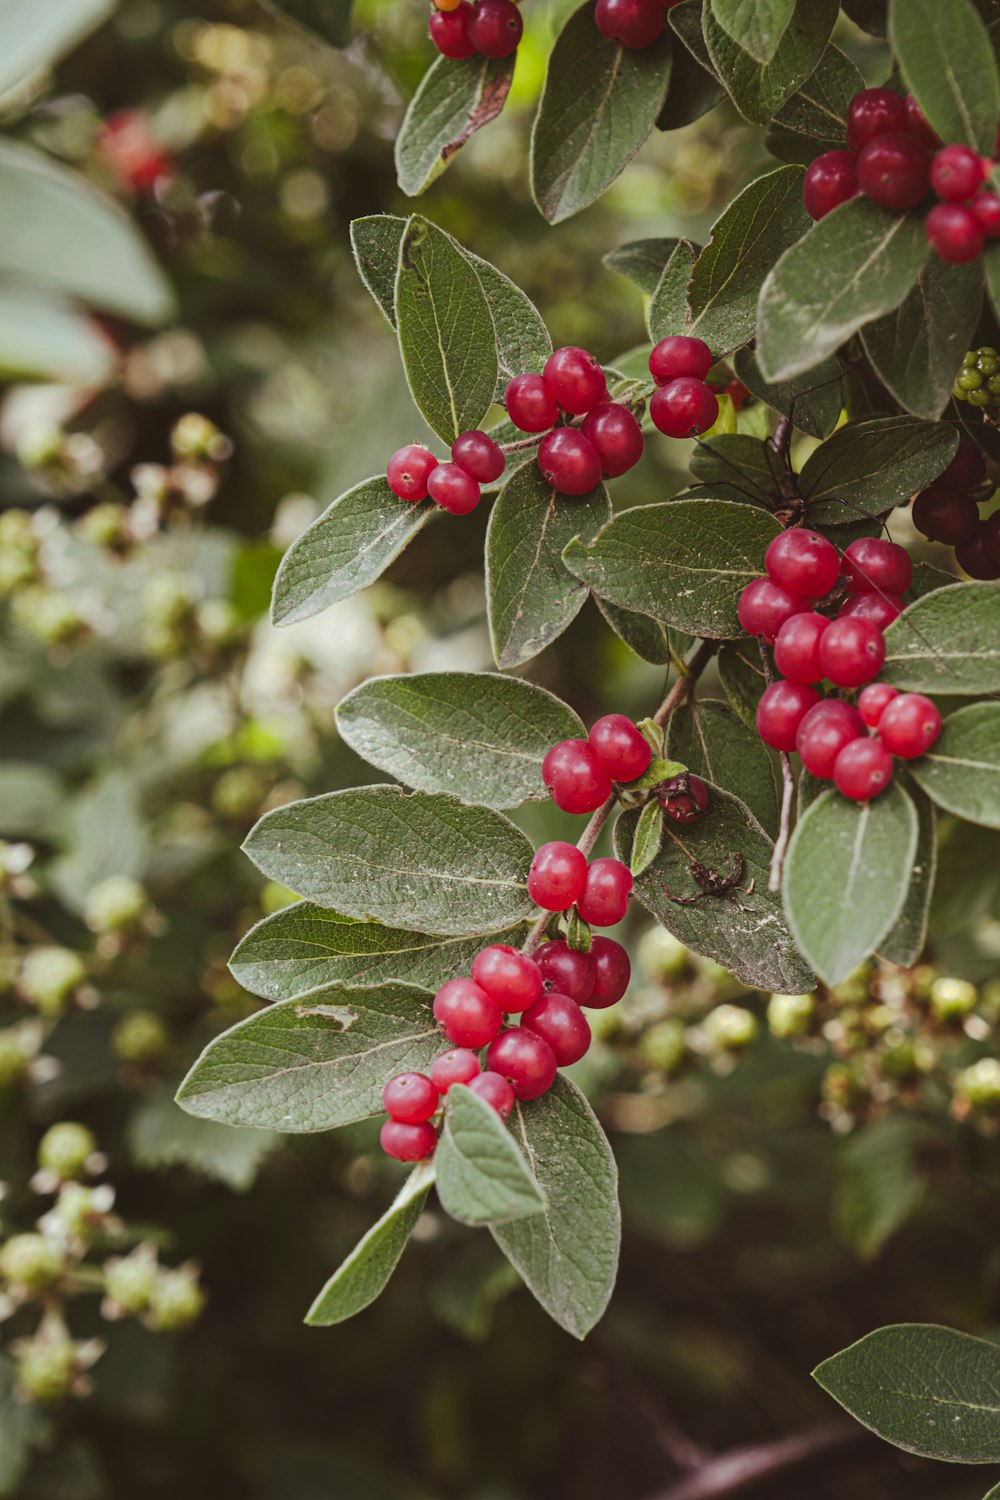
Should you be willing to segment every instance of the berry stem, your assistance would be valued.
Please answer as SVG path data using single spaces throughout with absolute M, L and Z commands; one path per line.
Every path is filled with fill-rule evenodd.
M 795 787 L 794 778 L 788 753 L 783 751 L 778 754 L 781 766 L 783 788 L 778 835 L 774 846 L 769 876 L 769 891 L 774 892 L 780 891 L 784 865 L 791 833 L 791 814 Z M 764 643 L 760 640 L 759 645 L 764 675 L 769 685 L 776 681 L 770 655 Z
M 546 432 L 529 435 L 524 438 L 499 445 L 503 454 L 509 454 L 537 448 Z
M 790 418 L 786 416 L 780 416 L 770 441 L 773 449 L 783 459 L 787 458 L 790 446 L 792 431 L 792 424 Z

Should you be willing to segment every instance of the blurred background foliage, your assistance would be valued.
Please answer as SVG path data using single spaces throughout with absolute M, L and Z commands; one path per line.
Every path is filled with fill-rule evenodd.
M 355 37 L 342 53 L 321 47 L 251 0 L 128 0 L 65 61 L 0 99 L 4 134 L 84 174 L 126 205 L 177 287 L 177 314 L 154 333 L 102 314 L 107 377 L 88 386 L 8 384 L 0 408 L 0 1005 L 0 1493 L 40 1500 L 224 1496 L 226 1500 L 654 1500 L 702 1453 L 804 1433 L 834 1446 L 806 1476 L 766 1468 L 758 1492 L 773 1497 L 979 1496 L 983 1485 L 879 1446 L 852 1427 L 824 1436 L 831 1406 L 807 1378 L 812 1364 L 879 1324 L 911 1318 L 993 1328 L 998 1296 L 1000 840 L 972 827 L 946 842 L 928 961 L 909 973 L 878 966 L 811 998 L 754 995 L 635 916 L 627 932 L 637 979 L 578 1073 L 616 1142 L 626 1226 L 622 1280 L 608 1316 L 582 1349 L 547 1320 L 487 1241 L 429 1212 L 386 1295 L 353 1323 L 322 1333 L 300 1325 L 311 1296 L 395 1190 L 399 1171 L 377 1153 L 374 1124 L 319 1138 L 274 1139 L 187 1118 L 171 1104 L 174 1085 L 206 1040 L 260 1003 L 236 986 L 224 962 L 239 935 L 289 895 L 261 882 L 238 846 L 260 812 L 298 795 L 350 785 L 372 775 L 335 737 L 332 706 L 373 672 L 490 667 L 480 562 L 485 514 L 425 530 L 383 583 L 308 623 L 275 633 L 265 611 L 280 551 L 327 501 L 425 432 L 407 397 L 393 340 L 351 267 L 350 218 L 408 209 L 395 188 L 391 144 L 406 102 L 431 58 L 423 0 L 357 0 Z M 544 311 L 556 343 L 582 342 L 605 359 L 644 340 L 638 293 L 601 263 L 604 252 L 643 234 L 704 236 L 720 206 L 766 161 L 759 135 L 726 110 L 652 143 L 599 204 L 557 230 L 545 226 L 526 193 L 526 130 L 565 0 L 531 0 L 512 102 L 428 194 L 426 212 L 521 283 Z M 589 718 L 612 708 L 642 714 L 658 699 L 663 670 L 633 656 L 590 607 L 531 671 Z M 618 491 L 617 505 L 662 497 L 685 482 L 659 443 Z M 517 814 L 534 838 L 564 836 L 570 821 L 550 808 Z M 848 30 L 841 39 L 873 77 L 883 61 L 877 45 Z M 54 1268 L 21 1242 L 40 1218 Z M 67 1120 L 88 1134 L 45 1134 Z

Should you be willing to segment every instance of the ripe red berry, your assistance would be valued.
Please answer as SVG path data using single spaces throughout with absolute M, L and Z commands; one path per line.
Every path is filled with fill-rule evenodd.
M 984 174 L 982 160 L 976 151 L 965 145 L 954 144 L 943 147 L 933 158 L 930 174 L 931 185 L 940 198 L 953 202 L 960 202 L 973 196 L 982 183 Z
M 930 154 L 925 144 L 916 136 L 895 132 L 874 137 L 861 151 L 856 162 L 859 187 L 873 201 L 887 208 L 901 210 L 915 205 L 926 195 L 929 185 Z
M 404 1072 L 389 1080 L 383 1090 L 383 1105 L 392 1119 L 409 1124 L 415 1124 L 429 1119 L 439 1107 L 438 1091 L 429 1077 L 417 1072 Z
M 635 723 L 622 714 L 609 714 L 596 721 L 588 734 L 588 743 L 600 767 L 614 782 L 630 782 L 643 775 L 650 763 L 652 754 L 650 746 Z
M 776 750 L 788 752 L 795 748 L 798 728 L 807 711 L 819 702 L 819 695 L 814 687 L 793 682 L 780 681 L 767 685 L 759 701 L 756 716 L 757 730 L 764 743 Z
M 801 612 L 811 612 L 808 601 L 801 595 L 793 593 L 766 577 L 760 577 L 751 581 L 742 591 L 738 607 L 738 616 L 745 633 L 754 636 L 759 636 L 770 643 L 774 643 L 778 633 L 785 621 Z
M 151 118 L 143 109 L 123 109 L 113 112 L 104 122 L 97 139 L 97 148 L 104 163 L 115 176 L 121 188 L 131 193 L 151 192 L 158 184 L 170 182 L 175 176 L 174 158 L 156 139 Z
M 472 978 L 497 1004 L 506 1013 L 521 1011 L 535 1002 L 542 993 L 542 975 L 532 959 L 506 944 L 495 944 L 487 947 L 478 954 L 472 965 Z
M 883 632 L 905 609 L 905 600 L 899 595 L 870 592 L 851 595 L 843 602 L 838 611 L 838 617 L 850 616 L 867 619 Z
M 857 701 L 857 708 L 865 724 L 871 728 L 876 728 L 886 706 L 898 695 L 899 690 L 890 684 L 878 681 L 870 684 L 860 691 Z
M 474 1050 L 455 1048 L 440 1054 L 431 1065 L 429 1077 L 439 1094 L 444 1095 L 455 1084 L 468 1084 L 481 1073 L 479 1060 Z
M 562 940 L 552 941 L 542 945 L 533 956 L 542 973 L 545 986 L 567 995 L 579 1005 L 589 1005 L 596 986 L 595 960 L 592 956 L 597 945 L 609 940 L 592 938 L 590 954 L 571 948 Z
M 710 348 L 703 340 L 685 335 L 672 335 L 661 339 L 653 348 L 648 360 L 650 372 L 657 386 L 662 386 L 680 377 L 688 377 L 698 380 L 705 380 L 711 367 L 712 359 Z
M 977 219 L 970 209 L 961 204 L 951 203 L 939 203 L 928 212 L 925 222 L 925 230 L 927 238 L 936 254 L 949 264 L 965 264 L 977 258 L 983 250 L 985 241 L 984 232 Z
M 585 1054 L 591 1044 L 591 1029 L 577 1002 L 557 991 L 549 991 L 522 1017 L 523 1026 L 540 1037 L 550 1046 L 559 1067 L 571 1066 Z
M 574 496 L 586 494 L 598 485 L 602 476 L 602 462 L 597 449 L 579 430 L 568 427 L 559 427 L 548 433 L 540 442 L 537 458 L 539 468 L 548 483 L 560 494 Z
M 486 433 L 479 430 L 470 430 L 461 434 L 451 446 L 451 459 L 480 484 L 489 484 L 499 478 L 505 468 L 505 458 L 501 449 Z
M 701 380 L 690 377 L 678 377 L 653 392 L 649 405 L 649 414 L 655 426 L 666 435 L 675 438 L 687 438 L 707 431 L 718 419 L 718 403 L 715 393 Z
M 824 674 L 835 686 L 846 688 L 859 687 L 872 680 L 882 668 L 885 655 L 885 644 L 881 630 L 872 621 L 856 616 L 845 616 L 833 621 L 821 639 L 819 651 Z
M 457 463 L 450 462 L 437 465 L 431 472 L 427 481 L 427 490 L 431 498 L 444 509 L 455 515 L 464 515 L 475 509 L 481 497 L 480 485 Z
M 608 927 L 619 923 L 626 914 L 634 880 L 627 866 L 614 858 L 599 858 L 589 865 L 583 889 L 576 903 L 579 916 L 591 926 Z
M 543 1094 L 552 1086 L 557 1070 L 557 1061 L 551 1046 L 539 1035 L 523 1026 L 503 1031 L 491 1045 L 487 1057 L 487 1068 L 509 1081 L 516 1098 L 523 1100 L 533 1099 Z
M 813 601 L 823 597 L 835 586 L 840 574 L 840 564 L 837 550 L 829 540 L 816 532 L 796 527 L 779 533 L 769 544 L 765 556 L 765 570 L 773 581 L 792 593 Z
M 894 697 L 884 709 L 878 722 L 878 735 L 886 750 L 899 758 L 912 759 L 922 755 L 937 741 L 941 728 L 941 715 L 931 700 L 918 693 L 901 693 Z
M 860 92 L 854 96 L 849 106 L 847 126 L 847 146 L 849 151 L 857 153 L 870 141 L 889 132 L 904 132 L 907 128 L 907 115 L 904 100 L 897 94 L 886 88 L 872 88 Z
M 920 137 L 932 150 L 940 147 L 942 143 L 940 138 L 932 128 L 923 113 L 912 94 L 908 94 L 904 102 L 906 115 L 906 127 L 911 133 Z
M 803 182 L 803 203 L 809 216 L 817 221 L 844 202 L 855 196 L 858 190 L 855 156 L 851 152 L 843 150 L 833 150 L 824 153 L 813 160 L 807 168 Z
M 438 460 L 423 445 L 409 444 L 393 453 L 387 466 L 387 481 L 392 492 L 400 498 L 415 503 L 427 497 L 427 481 L 429 476 L 438 465 Z
M 489 1043 L 497 1034 L 502 1023 L 500 1008 L 478 985 L 468 978 L 456 978 L 443 985 L 436 994 L 433 1006 L 434 1017 L 453 1046 L 464 1048 L 479 1048 Z
M 665 28 L 665 8 L 656 0 L 597 0 L 594 17 L 598 29 L 605 38 L 617 42 L 629 49 L 639 49 L 649 46 L 661 36 Z
M 559 416 L 558 406 L 540 374 L 526 373 L 516 377 L 509 382 L 505 390 L 504 403 L 511 422 L 522 431 L 529 433 L 545 432 L 554 426 Z
M 467 1087 L 495 1109 L 501 1119 L 506 1120 L 512 1111 L 515 1103 L 515 1094 L 508 1080 L 496 1072 L 484 1071 L 470 1081 Z
M 529 871 L 527 887 L 532 900 L 546 911 L 566 911 L 574 905 L 583 887 L 587 869 L 586 857 L 573 845 L 560 841 L 552 841 L 541 846 L 536 852 Z
M 956 545 L 954 554 L 956 562 L 970 578 L 983 581 L 992 581 L 1000 578 L 1000 560 L 995 561 L 986 548 L 983 532 L 980 528 L 972 539 Z
M 593 408 L 584 419 L 581 429 L 583 435 L 594 447 L 599 455 L 604 476 L 617 477 L 631 469 L 641 458 L 644 447 L 644 440 L 640 425 L 627 407 L 617 403 L 606 403 Z
M 774 651 L 775 666 L 782 677 L 795 684 L 813 684 L 821 680 L 824 674 L 819 659 L 819 641 L 830 623 L 823 615 L 803 612 L 792 616 L 783 623 L 776 637 Z
M 467 0 L 461 0 L 456 8 L 447 12 L 432 8 L 429 20 L 429 36 L 439 53 L 452 60 L 462 60 L 474 55 L 476 50 L 469 36 L 469 28 L 473 7 Z
M 974 196 L 969 206 L 974 217 L 985 234 L 992 238 L 1000 236 L 1000 194 L 985 188 Z
M 523 30 L 523 21 L 517 6 L 512 0 L 476 0 L 468 28 L 469 39 L 477 52 L 484 56 L 496 59 L 508 57 L 517 49 Z
M 431 1156 L 436 1146 L 437 1136 L 434 1127 L 427 1122 L 410 1124 L 390 1119 L 383 1124 L 380 1134 L 380 1143 L 383 1150 L 388 1156 L 400 1161 L 410 1163 L 421 1161 Z
M 683 825 L 689 825 L 699 821 L 707 813 L 710 803 L 709 789 L 701 778 L 688 771 L 684 771 L 664 782 L 660 790 L 660 804 L 665 816 L 673 822 Z
M 845 745 L 838 755 L 833 770 L 834 784 L 843 795 L 854 801 L 869 801 L 887 788 L 892 778 L 894 760 L 879 739 L 862 736 Z
M 556 805 L 564 811 L 580 814 L 595 812 L 612 795 L 612 785 L 609 777 L 601 767 L 588 741 L 580 739 L 571 739 L 556 743 L 547 753 L 542 764 L 542 777 Z
M 832 778 L 834 765 L 843 747 L 864 733 L 864 725 L 859 712 L 840 700 L 826 700 L 817 704 L 803 717 L 798 730 L 795 747 L 806 770 L 816 777 L 826 780 Z
M 591 1008 L 601 1009 L 609 1007 L 621 999 L 627 990 L 630 978 L 630 961 L 626 950 L 614 940 L 596 934 L 592 939 L 589 957 L 593 966 L 595 979 L 593 989 L 589 997 L 584 1003 Z
M 980 448 L 973 442 L 963 439 L 959 443 L 955 456 L 934 484 L 963 491 L 975 489 L 982 483 L 986 475 L 986 465 L 985 458 Z
M 565 346 L 554 351 L 544 365 L 543 378 L 548 389 L 563 411 L 575 415 L 583 415 L 598 405 L 607 395 L 606 378 L 600 365 L 594 356 L 584 349 L 576 346 Z
M 914 527 L 927 538 L 953 546 L 970 541 L 976 536 L 979 524 L 979 510 L 974 500 L 964 491 L 946 489 L 939 481 L 915 497 L 911 513 Z
M 851 542 L 845 550 L 841 566 L 850 594 L 861 594 L 872 590 L 895 594 L 903 594 L 912 582 L 913 566 L 911 558 L 905 548 L 879 537 L 864 537 Z

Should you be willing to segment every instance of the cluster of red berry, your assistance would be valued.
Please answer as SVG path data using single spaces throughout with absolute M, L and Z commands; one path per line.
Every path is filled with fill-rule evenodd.
M 598 29 L 605 38 L 616 42 L 628 49 L 641 49 L 649 46 L 660 38 L 666 28 L 666 12 L 678 4 L 681 0 L 596 0 L 595 21 Z
M 595 356 L 578 346 L 558 348 L 547 360 L 541 374 L 527 373 L 515 377 L 506 387 L 504 402 L 509 419 L 519 430 L 531 434 L 545 434 L 538 446 L 537 463 L 546 480 L 561 494 L 575 496 L 586 494 L 605 477 L 617 477 L 632 468 L 643 454 L 644 439 L 638 422 L 628 407 L 609 399 L 605 374 Z M 556 425 L 560 418 L 583 418 L 579 425 Z
M 500 447 L 483 431 L 471 430 L 461 434 L 451 446 L 451 461 L 440 462 L 428 449 L 418 444 L 409 444 L 393 453 L 387 467 L 387 481 L 392 492 L 402 499 L 415 503 L 429 497 L 444 509 L 455 515 L 469 514 L 480 502 L 482 485 L 498 480 L 505 468 L 505 456 Z
M 819 219 L 860 192 L 886 208 L 901 211 L 918 205 L 932 188 L 941 201 L 929 209 L 925 223 L 927 237 L 938 256 L 959 265 L 975 259 L 983 250 L 986 237 L 1000 236 L 1000 195 L 983 186 L 995 163 L 964 145 L 942 145 L 911 94 L 904 98 L 889 88 L 873 88 L 855 95 L 848 110 L 847 149 L 827 152 L 815 159 L 806 171 L 803 189 L 804 206 L 813 219 Z
M 433 1001 L 434 1016 L 452 1046 L 432 1063 L 429 1075 L 413 1072 L 398 1074 L 384 1087 L 383 1102 L 389 1116 L 380 1133 L 384 1152 L 403 1162 L 426 1160 L 435 1150 L 437 1129 L 432 1119 L 439 1114 L 443 1097 L 456 1082 L 468 1086 L 507 1119 L 516 1099 L 531 1100 L 550 1089 L 558 1069 L 580 1060 L 589 1048 L 592 1032 L 581 1007 L 603 1009 L 615 1004 L 626 992 L 631 968 L 626 950 L 609 938 L 593 937 L 589 952 L 574 949 L 562 941 L 547 942 L 531 958 L 507 945 L 489 945 L 477 955 L 469 978 L 454 978 L 443 985 Z M 504 1027 L 504 1017 L 520 1013 L 520 1024 Z M 479 1052 L 487 1047 L 484 1070 Z
M 629 783 L 643 775 L 650 765 L 652 754 L 650 745 L 637 726 L 623 714 L 610 714 L 596 721 L 586 739 L 569 739 L 559 742 L 548 751 L 542 763 L 543 780 L 558 807 L 567 812 L 579 814 L 593 813 L 605 803 L 613 793 L 613 783 Z
M 911 515 L 915 528 L 928 539 L 953 546 L 957 563 L 971 578 L 987 581 L 1000 579 L 1000 511 L 984 519 L 980 515 L 979 504 L 992 497 L 993 486 L 986 483 L 986 463 L 981 451 L 971 442 L 961 442 L 952 462 L 942 475 L 914 499 Z
M 834 544 L 814 531 L 791 528 L 771 541 L 765 557 L 766 575 L 749 583 L 740 597 L 739 616 L 745 631 L 772 644 L 780 679 L 766 687 L 757 706 L 757 730 L 766 744 L 782 752 L 797 751 L 805 768 L 818 779 L 832 780 L 841 793 L 852 800 L 869 801 L 890 784 L 894 756 L 906 759 L 922 755 L 938 737 L 941 717 L 932 702 L 918 694 L 899 694 L 891 685 L 873 682 L 885 660 L 884 628 L 903 608 L 902 596 L 912 580 L 912 563 L 905 548 L 879 538 L 864 538 L 849 544 L 841 562 Z M 835 620 L 816 611 L 815 602 L 830 595 L 842 579 L 848 591 Z M 863 688 L 856 707 L 840 696 L 822 698 L 816 685 L 825 679 L 835 688 L 850 691 Z
M 657 387 L 650 399 L 649 414 L 657 429 L 671 438 L 688 438 L 706 432 L 718 419 L 719 407 L 715 391 L 706 381 L 712 362 L 710 348 L 700 339 L 685 335 L 673 335 L 661 339 L 653 348 L 649 357 L 649 370 Z
M 517 50 L 523 30 L 523 21 L 514 0 L 443 0 L 433 0 L 429 24 L 430 38 L 439 53 L 452 60 L 464 60 L 476 54 L 495 59 L 508 57 Z

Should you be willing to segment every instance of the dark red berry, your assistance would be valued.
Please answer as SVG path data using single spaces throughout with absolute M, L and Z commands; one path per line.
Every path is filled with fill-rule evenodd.
M 569 496 L 578 496 L 588 493 L 599 484 L 602 476 L 602 462 L 597 449 L 579 430 L 568 427 L 559 427 L 546 434 L 539 446 L 537 460 L 539 468 L 546 480 L 558 493 Z
M 970 578 L 983 581 L 992 581 L 1000 578 L 1000 560 L 995 561 L 986 548 L 984 536 L 980 529 L 971 540 L 956 545 L 954 554 L 957 563 Z
M 882 668 L 885 655 L 885 645 L 882 631 L 872 621 L 856 616 L 844 616 L 832 622 L 820 641 L 820 660 L 825 676 L 836 686 L 844 688 L 859 687 L 872 680 Z
M 657 386 L 662 386 L 680 377 L 688 377 L 698 380 L 705 380 L 713 363 L 710 348 L 703 340 L 688 335 L 672 335 L 661 339 L 653 348 L 648 360 L 650 372 Z
M 593 989 L 589 997 L 584 1003 L 591 1008 L 601 1009 L 609 1007 L 621 999 L 627 990 L 630 978 L 630 961 L 627 953 L 621 945 L 613 940 L 596 934 L 592 939 L 589 957 L 593 966 L 595 980 Z
M 387 466 L 387 481 L 392 492 L 400 498 L 412 502 L 423 500 L 427 495 L 427 480 L 438 464 L 438 460 L 424 446 L 411 444 L 396 451 L 391 457 Z
M 892 778 L 893 770 L 893 758 L 878 739 L 863 736 L 849 742 L 838 754 L 833 770 L 834 784 L 843 795 L 854 801 L 869 801 L 887 788 Z
M 851 542 L 845 550 L 841 566 L 842 572 L 847 581 L 849 594 L 859 594 L 873 590 L 893 594 L 903 594 L 911 584 L 913 572 L 912 560 L 905 548 L 879 537 L 864 537 Z
M 529 873 L 527 887 L 532 900 L 546 911 L 564 911 L 574 905 L 583 887 L 587 869 L 586 857 L 573 845 L 559 840 L 544 844 L 536 851 Z
M 882 743 L 891 754 L 903 759 L 913 759 L 922 755 L 937 741 L 941 728 L 941 715 L 932 701 L 923 695 L 915 693 L 902 693 L 895 696 L 885 707 L 878 722 L 878 734 Z
M 477 1054 L 470 1049 L 455 1048 L 440 1054 L 431 1065 L 429 1077 L 439 1094 L 444 1095 L 455 1084 L 469 1084 L 480 1072 L 480 1064 Z
M 832 779 L 834 764 L 843 747 L 864 733 L 864 724 L 860 714 L 851 706 L 839 700 L 826 700 L 817 704 L 803 717 L 798 730 L 795 747 L 806 770 L 820 779 Z
M 765 571 L 774 582 L 790 592 L 810 600 L 822 598 L 835 586 L 840 574 L 840 563 L 837 551 L 833 544 L 819 533 L 798 527 L 780 532 L 769 544 L 765 556 Z
M 975 502 L 965 491 L 946 489 L 939 482 L 917 495 L 911 511 L 914 527 L 927 538 L 953 546 L 970 541 L 976 536 L 979 524 L 979 511 Z
M 599 858 L 589 865 L 583 889 L 576 903 L 579 916 L 591 926 L 606 927 L 616 925 L 626 914 L 634 880 L 627 866 L 614 858 Z
M 923 113 L 912 94 L 908 94 L 905 99 L 906 127 L 911 133 L 920 137 L 932 150 L 940 147 L 942 143 L 940 138 L 932 128 Z
M 838 609 L 838 618 L 847 616 L 867 619 L 883 631 L 902 613 L 905 607 L 905 601 L 900 595 L 870 592 L 849 596 Z
M 960 202 L 973 196 L 983 183 L 983 164 L 979 154 L 966 145 L 954 144 L 943 147 L 934 157 L 931 165 L 930 178 L 931 185 L 940 198 L 953 202 Z
M 590 1027 L 578 1004 L 567 996 L 556 991 L 549 991 L 522 1017 L 523 1026 L 543 1039 L 550 1046 L 559 1067 L 569 1066 L 578 1061 L 588 1050 L 591 1040 Z
M 557 1061 L 550 1045 L 539 1035 L 523 1026 L 503 1031 L 491 1045 L 487 1057 L 487 1068 L 509 1081 L 516 1098 L 523 1100 L 533 1099 L 543 1094 L 552 1086 L 557 1070 Z
M 916 136 L 894 132 L 877 136 L 868 142 L 858 156 L 857 169 L 859 188 L 873 201 L 887 208 L 899 210 L 914 206 L 926 195 L 929 185 L 930 154 L 925 144 Z
M 407 1072 L 394 1076 L 385 1086 L 383 1092 L 383 1104 L 391 1119 L 409 1124 L 416 1124 L 429 1119 L 439 1108 L 438 1091 L 431 1078 L 417 1072 Z
M 986 462 L 981 449 L 973 442 L 963 439 L 959 443 L 955 456 L 949 465 L 935 482 L 935 484 L 960 490 L 973 490 L 982 483 L 986 475 Z
M 541 972 L 546 989 L 555 989 L 582 1005 L 589 1005 L 596 985 L 595 960 L 591 957 L 597 944 L 608 941 L 594 937 L 591 943 L 591 954 L 572 948 L 563 940 L 552 941 L 542 945 L 533 956 Z
M 925 229 L 927 238 L 936 254 L 949 264 L 965 264 L 977 258 L 983 250 L 985 241 L 984 232 L 977 219 L 970 209 L 961 204 L 951 203 L 939 203 L 928 212 L 925 222 Z
M 456 463 L 443 463 L 436 466 L 431 472 L 427 481 L 428 495 L 443 508 L 454 515 L 464 515 L 474 510 L 479 503 L 481 495 L 480 486 L 467 472 Z
M 795 684 L 813 684 L 821 680 L 824 675 L 819 661 L 819 642 L 829 623 L 825 617 L 815 613 L 799 613 L 786 620 L 777 634 L 774 649 L 775 666 L 782 677 Z
M 899 690 L 890 684 L 882 682 L 873 682 L 860 691 L 857 701 L 857 708 L 865 724 L 871 728 L 876 728 L 886 706 L 898 695 Z
M 505 1013 L 519 1012 L 534 1003 L 542 993 L 542 975 L 532 959 L 507 944 L 495 944 L 487 947 L 478 954 L 472 965 L 472 978 Z
M 690 377 L 678 377 L 653 392 L 649 405 L 649 414 L 655 426 L 666 435 L 675 438 L 689 438 L 707 431 L 718 419 L 718 401 L 714 392 L 701 380 Z
M 976 194 L 969 206 L 973 215 L 983 232 L 991 238 L 1000 236 L 1000 195 L 991 190 L 985 189 Z
M 479 430 L 470 430 L 461 434 L 451 448 L 451 459 L 480 484 L 491 484 L 502 475 L 505 465 L 505 458 L 501 449 L 486 433 Z
M 467 1087 L 495 1109 L 501 1119 L 506 1120 L 512 1111 L 515 1103 L 515 1094 L 508 1080 L 496 1072 L 484 1071 L 470 1081 Z
M 843 150 L 831 150 L 814 159 L 807 168 L 803 182 L 803 202 L 806 210 L 812 219 L 818 221 L 841 204 L 855 196 L 858 190 L 855 156 L 851 152 Z
M 594 447 L 600 457 L 603 476 L 617 477 L 631 469 L 641 458 L 644 447 L 643 435 L 639 424 L 629 409 L 619 403 L 605 403 L 591 410 L 584 419 L 581 429 L 584 436 Z
M 702 779 L 689 771 L 684 771 L 662 783 L 659 789 L 660 804 L 665 816 L 673 822 L 683 825 L 689 825 L 699 821 L 707 813 L 710 803 L 710 796 L 708 788 Z
M 631 782 L 644 774 L 650 764 L 652 752 L 648 743 L 633 721 L 620 714 L 609 714 L 596 721 L 588 734 L 588 743 L 600 767 L 613 782 Z
M 436 1145 L 437 1137 L 434 1127 L 428 1122 L 409 1124 L 390 1119 L 383 1124 L 380 1134 L 380 1143 L 384 1153 L 397 1160 L 409 1163 L 421 1161 L 432 1155 Z
M 554 427 L 559 415 L 558 406 L 540 374 L 528 373 L 516 377 L 510 381 L 505 390 L 504 401 L 508 416 L 513 424 L 521 430 L 530 433 L 544 432 Z
M 468 28 L 469 38 L 477 52 L 484 56 L 496 59 L 508 57 L 516 51 L 523 31 L 523 21 L 517 6 L 512 0 L 476 0 Z
M 600 765 L 588 741 L 580 739 L 560 741 L 548 751 L 542 763 L 542 778 L 557 806 L 567 812 L 581 814 L 595 812 L 613 793 L 610 779 Z
M 801 612 L 811 612 L 809 603 L 802 595 L 793 593 L 766 577 L 760 577 L 751 581 L 742 591 L 738 607 L 738 616 L 743 629 L 748 635 L 759 636 L 771 643 L 775 641 L 778 633 L 785 621 Z
M 438 52 L 451 60 L 461 60 L 473 56 L 476 50 L 469 36 L 469 26 L 472 14 L 472 5 L 466 0 L 461 0 L 456 8 L 447 12 L 432 8 L 429 20 L 429 35 Z
M 665 28 L 665 8 L 655 0 L 597 0 L 594 17 L 598 29 L 603 36 L 629 49 L 639 49 L 649 46 L 661 36 Z
M 756 716 L 757 730 L 764 743 L 777 750 L 787 752 L 795 748 L 798 728 L 807 711 L 819 702 L 819 695 L 814 687 L 793 682 L 780 681 L 767 685 L 759 701 Z
M 548 389 L 562 410 L 573 415 L 583 415 L 601 403 L 607 395 L 606 378 L 600 365 L 594 356 L 584 349 L 576 346 L 565 346 L 554 351 L 544 365 L 543 378 Z
M 434 1017 L 453 1046 L 464 1048 L 479 1048 L 489 1043 L 497 1034 L 502 1023 L 502 1016 L 499 1007 L 478 985 L 468 978 L 456 978 L 443 985 L 436 994 L 433 1006 Z
M 847 146 L 849 151 L 857 153 L 873 139 L 889 132 L 904 132 L 908 126 L 905 102 L 899 95 L 886 88 L 871 88 L 854 95 L 849 107 L 847 126 Z

